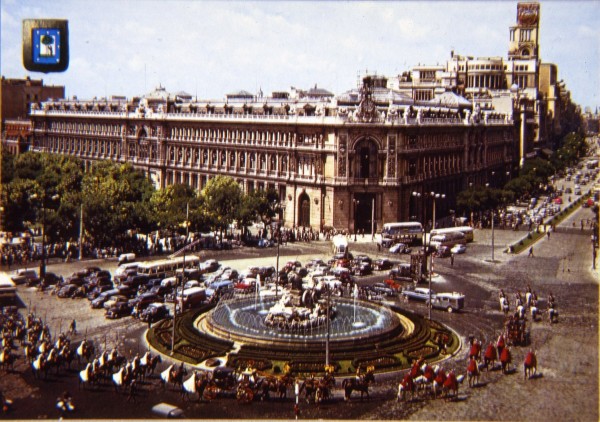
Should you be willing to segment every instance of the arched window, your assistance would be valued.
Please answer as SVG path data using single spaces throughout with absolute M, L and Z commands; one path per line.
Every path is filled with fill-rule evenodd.
M 366 179 L 369 178 L 378 178 L 377 160 L 378 158 L 378 148 L 376 142 L 369 138 L 365 138 L 357 143 L 355 147 L 355 173 L 358 178 Z

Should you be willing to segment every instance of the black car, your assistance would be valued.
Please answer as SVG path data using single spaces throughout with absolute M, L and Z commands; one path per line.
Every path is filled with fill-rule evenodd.
M 156 295 L 160 298 L 164 298 L 164 296 L 172 292 L 173 289 L 171 287 L 158 285 L 153 287 L 149 290 L 149 293 Z
M 397 295 L 396 291 L 386 284 L 384 283 L 376 283 L 371 286 L 372 290 L 383 295 L 388 296 L 395 296 Z
M 152 323 L 165 318 L 169 316 L 169 310 L 166 304 L 160 303 L 151 303 L 148 307 L 141 312 L 140 319 L 143 321 Z
M 64 286 L 63 286 L 58 290 L 57 295 L 60 298 L 68 298 L 73 297 L 73 296 L 79 288 L 81 287 L 75 284 L 68 284 Z
M 386 270 L 391 269 L 393 265 L 391 261 L 389 259 L 385 258 L 380 258 L 382 259 L 376 259 L 373 263 L 373 269 L 377 271 L 382 271 Z
M 125 316 L 131 315 L 132 309 L 131 305 L 127 302 L 118 302 L 106 311 L 105 317 L 109 319 L 116 319 Z
M 355 275 L 360 275 L 358 276 L 366 275 L 370 274 L 372 271 L 371 264 L 365 261 L 355 261 L 351 268 L 352 273 Z
M 399 280 L 408 281 L 412 280 L 411 265 L 407 263 L 402 263 L 397 266 L 391 269 L 389 273 L 390 278 L 394 280 Z
M 109 290 L 113 289 L 112 285 L 104 285 L 100 286 L 97 286 L 92 289 L 87 295 L 88 300 L 92 301 L 93 300 L 97 298 L 102 293 Z
M 135 298 L 130 300 L 129 303 L 132 308 L 136 308 L 139 313 L 144 309 L 150 304 L 156 302 L 162 302 L 161 298 L 157 295 L 153 293 L 148 292 L 138 296 Z

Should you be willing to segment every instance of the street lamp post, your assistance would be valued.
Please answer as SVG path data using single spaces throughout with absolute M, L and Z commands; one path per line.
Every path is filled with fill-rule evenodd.
M 281 218 L 277 226 L 277 248 L 276 271 L 276 301 L 278 298 L 278 287 L 280 279 L 279 261 L 280 257 L 281 232 L 281 220 L 284 218 Z M 281 215 L 285 210 L 285 203 L 279 202 L 275 204 L 275 208 Z
M 359 200 L 355 199 L 353 199 L 354 207 L 354 234 L 355 234 L 354 239 L 355 243 L 357 240 L 357 209 L 360 202 Z
M 436 212 L 436 199 L 445 199 L 445 194 L 438 193 L 431 191 L 433 192 L 426 192 L 422 194 L 417 192 L 413 192 L 411 196 L 423 198 L 424 201 L 427 197 L 432 199 L 432 227 L 428 235 L 428 245 L 431 246 L 431 233 L 435 228 L 436 220 L 435 216 Z M 433 268 L 433 256 L 430 255 L 430 264 L 428 281 L 429 289 L 428 314 L 429 321 L 431 320 L 432 304 L 432 293 L 431 289 Z M 423 254 L 425 260 L 427 260 L 427 252 L 425 240 L 425 227 L 423 227 Z
M 183 265 L 182 270 L 181 283 L 180 284 L 178 280 L 177 273 L 175 275 L 174 301 L 173 312 L 173 319 L 172 336 L 170 356 L 174 356 L 175 334 L 175 326 L 177 310 L 177 304 L 178 298 L 177 296 L 179 284 L 182 286 L 181 307 L 181 311 L 183 311 L 184 301 L 183 293 L 183 289 L 185 281 L 186 259 L 186 250 L 190 245 L 186 245 L 189 235 L 189 201 L 186 205 L 186 221 L 183 223 L 186 229 L 186 238 L 184 242 L 183 253 Z
M 47 197 L 45 193 L 41 196 L 41 206 L 42 216 L 42 253 L 40 261 L 40 266 L 39 273 L 41 281 L 39 286 L 43 286 L 45 274 L 46 274 L 46 254 L 45 250 L 46 222 L 46 203 Z M 55 200 L 59 198 L 59 195 L 55 194 L 50 199 Z M 29 198 L 34 199 L 38 198 L 38 194 L 34 194 Z

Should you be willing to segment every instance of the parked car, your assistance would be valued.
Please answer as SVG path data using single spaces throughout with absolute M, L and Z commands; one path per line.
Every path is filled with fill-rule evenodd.
M 67 284 L 59 289 L 56 295 L 60 298 L 68 298 L 72 297 L 75 292 L 81 287 L 75 284 Z
M 357 261 L 355 260 L 353 265 L 352 268 L 352 273 L 355 275 L 367 275 L 371 273 L 372 272 L 372 268 L 370 263 L 366 261 Z
M 113 287 L 109 285 L 101 285 L 103 286 L 98 286 L 93 288 L 87 295 L 88 300 L 93 300 L 97 298 L 100 294 L 104 292 L 112 289 Z
M 39 283 L 40 279 L 35 269 L 18 269 L 15 273 L 10 279 L 16 284 L 20 284 L 35 285 Z
M 146 308 L 150 303 L 157 302 L 161 302 L 161 298 L 157 295 L 150 292 L 148 292 L 129 300 L 129 303 L 132 308 L 136 308 L 138 312 Z
M 450 251 L 453 254 L 462 254 L 466 252 L 466 246 L 462 244 L 457 244 L 452 247 Z
M 216 260 L 212 259 L 210 259 L 200 264 L 199 268 L 201 273 L 210 273 L 215 271 L 219 268 L 220 264 Z
M 148 307 L 141 312 L 140 319 L 145 322 L 149 322 L 152 323 L 165 318 L 169 317 L 169 310 L 166 304 L 162 303 L 151 303 Z
M 432 301 L 437 295 L 432 291 L 430 293 L 430 289 L 421 287 L 415 287 L 411 288 L 403 289 L 401 293 L 402 297 L 408 300 L 415 300 L 424 302 L 429 300 L 431 294 Z
M 91 300 L 90 306 L 94 309 L 98 309 L 103 307 L 104 303 L 109 300 L 112 296 L 116 295 L 119 291 L 116 289 L 112 289 L 102 293 L 97 297 L 95 299 Z
M 149 290 L 149 292 L 158 296 L 161 298 L 163 298 L 168 294 L 172 292 L 172 288 L 164 286 L 158 285 L 159 286 L 155 286 Z
M 129 302 L 129 298 L 126 296 L 117 294 L 109 298 L 102 306 L 105 310 L 109 309 L 117 303 L 125 302 Z
M 105 317 L 109 319 L 116 319 L 125 316 L 131 315 L 132 309 L 128 302 L 119 302 L 114 305 L 105 312 Z

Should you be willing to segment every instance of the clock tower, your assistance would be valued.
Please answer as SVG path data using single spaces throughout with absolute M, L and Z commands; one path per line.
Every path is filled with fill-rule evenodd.
M 517 10 L 517 24 L 510 27 L 510 38 L 508 56 L 509 60 L 522 59 L 535 59 L 539 58 L 539 19 L 540 5 L 536 2 L 518 3 Z

